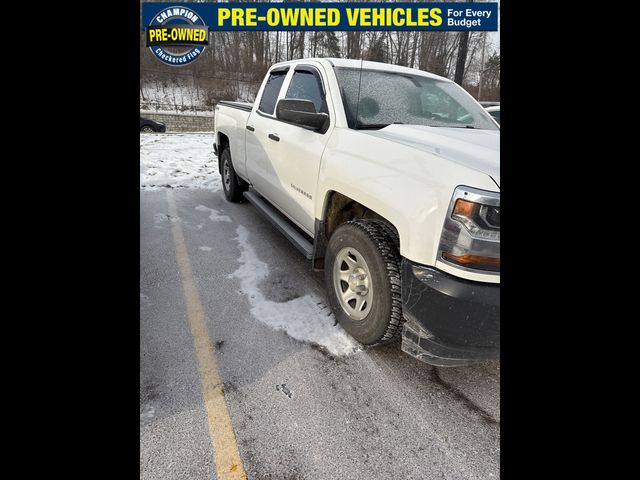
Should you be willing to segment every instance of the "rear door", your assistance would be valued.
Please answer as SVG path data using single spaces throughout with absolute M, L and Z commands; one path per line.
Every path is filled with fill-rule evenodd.
M 317 112 L 327 113 L 330 118 L 323 129 L 319 131 L 273 119 L 269 119 L 267 136 L 271 143 L 268 153 L 268 160 L 266 166 L 266 177 L 269 189 L 267 194 L 272 202 L 291 219 L 310 235 L 314 234 L 314 205 L 321 158 L 334 124 L 334 109 L 327 91 L 327 83 L 321 65 L 310 64 L 297 64 L 288 72 L 281 97 L 309 100 L 313 102 Z
M 290 67 L 276 67 L 269 72 L 258 96 L 259 100 L 254 106 L 247 121 L 245 141 L 246 149 L 246 165 L 247 175 L 254 188 L 265 197 L 271 200 L 269 183 L 266 174 L 269 155 L 269 150 L 273 147 L 274 141 L 268 138 L 268 133 L 272 128 L 272 122 L 275 122 L 275 107 L 279 98 L 284 94 L 282 87 Z

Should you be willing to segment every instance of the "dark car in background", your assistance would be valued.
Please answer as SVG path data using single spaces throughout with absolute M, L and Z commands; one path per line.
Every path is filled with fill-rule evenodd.
M 157 122 L 153 120 L 140 117 L 140 133 L 147 133 L 158 132 L 162 133 L 166 131 L 166 127 L 163 123 Z

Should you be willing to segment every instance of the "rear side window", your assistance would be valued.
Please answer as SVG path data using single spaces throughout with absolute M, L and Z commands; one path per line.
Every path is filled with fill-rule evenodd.
M 278 71 L 270 74 L 263 92 L 258 109 L 263 113 L 272 114 L 274 113 L 276 102 L 287 72 L 285 71 Z
M 310 72 L 302 70 L 303 71 L 295 71 L 285 98 L 309 100 L 313 102 L 316 110 L 316 112 L 328 113 L 320 82 L 316 75 Z

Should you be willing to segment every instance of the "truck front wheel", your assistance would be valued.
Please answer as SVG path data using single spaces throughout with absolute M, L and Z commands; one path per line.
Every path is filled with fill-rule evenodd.
M 400 257 L 389 229 L 380 222 L 373 220 L 354 220 L 341 225 L 330 238 L 325 256 L 325 282 L 333 312 L 341 326 L 355 339 L 364 345 L 371 346 L 389 341 L 401 332 L 402 320 Z
M 225 148 L 222 152 L 220 157 L 221 173 L 223 188 L 226 199 L 235 203 L 239 202 L 243 196 L 243 192 L 247 190 L 247 186 L 246 182 L 239 178 L 233 168 L 230 152 L 228 148 Z

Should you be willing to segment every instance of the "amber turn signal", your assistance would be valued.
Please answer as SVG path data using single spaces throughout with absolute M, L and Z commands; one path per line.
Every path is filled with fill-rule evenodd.
M 482 268 L 499 271 L 500 267 L 500 258 L 474 255 L 466 255 L 458 256 L 444 252 L 442 254 L 443 258 L 463 266 L 468 267 Z
M 458 199 L 455 204 L 452 214 L 454 216 L 458 215 L 464 217 L 469 218 L 473 218 L 475 214 L 478 204 L 473 202 L 462 199 Z

